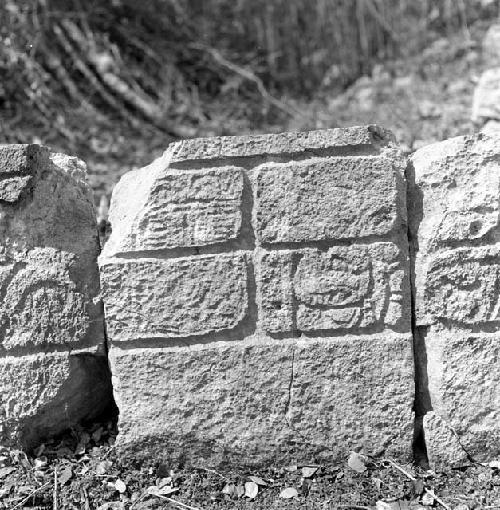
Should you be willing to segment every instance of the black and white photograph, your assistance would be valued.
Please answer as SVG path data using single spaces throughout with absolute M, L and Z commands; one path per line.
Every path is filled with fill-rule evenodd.
M 0 0 L 0 510 L 500 510 L 500 0 Z

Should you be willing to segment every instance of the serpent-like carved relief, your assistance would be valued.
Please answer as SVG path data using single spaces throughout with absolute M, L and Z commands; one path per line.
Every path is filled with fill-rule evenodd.
M 0 265 L 0 294 L 2 298 L 0 306 L 0 342 L 4 349 L 13 349 L 31 346 L 44 347 L 51 345 L 74 343 L 83 339 L 89 327 L 89 319 L 85 296 L 77 291 L 75 284 L 70 277 L 71 257 L 65 258 L 51 249 L 37 249 L 28 254 L 24 260 L 15 262 L 4 258 L 3 264 Z

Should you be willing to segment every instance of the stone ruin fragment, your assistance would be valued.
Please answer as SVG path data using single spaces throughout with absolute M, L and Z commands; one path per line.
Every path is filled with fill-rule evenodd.
M 90 189 L 85 182 L 85 166 L 79 159 L 52 153 L 39 145 L 0 145 L 0 438 L 2 443 L 29 448 L 45 438 L 59 433 L 85 419 L 92 419 L 109 406 L 112 399 L 104 338 L 104 326 L 97 260 L 99 248 Z
M 354 448 L 373 453 L 384 451 L 399 457 L 409 457 L 413 423 L 413 372 L 406 206 L 405 163 L 390 133 L 374 126 L 277 135 L 202 139 L 176 143 L 148 167 L 126 174 L 115 188 L 109 213 L 113 231 L 100 259 L 100 265 L 115 396 L 120 409 L 119 444 L 142 454 L 191 454 L 200 458 L 263 462 L 287 451 L 308 456 L 315 450 L 332 450 L 339 456 Z
M 500 458 L 500 393 L 498 381 L 500 313 L 500 135 L 483 133 L 470 137 L 459 137 L 422 148 L 406 159 L 389 132 L 375 126 L 297 133 L 190 140 L 174 143 L 150 166 L 125 174 L 114 190 L 110 211 L 112 234 L 99 258 L 95 217 L 81 162 L 34 145 L 0 147 L 0 250 L 1 332 L 0 441 L 25 447 L 103 411 L 112 401 L 107 361 L 111 365 L 113 391 L 119 410 L 118 449 L 136 456 L 173 457 L 199 463 L 265 463 L 289 456 L 298 461 L 324 457 L 347 458 L 349 450 L 410 461 L 413 447 L 425 450 L 432 468 L 441 469 Z M 108 345 L 104 342 L 103 301 Z

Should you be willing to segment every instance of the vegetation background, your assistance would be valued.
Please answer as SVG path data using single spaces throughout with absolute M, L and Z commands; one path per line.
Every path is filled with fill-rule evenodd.
M 470 106 L 474 84 L 482 68 L 477 45 L 486 27 L 500 14 L 499 0 L 54 0 L 1 0 L 0 5 L 0 138 L 3 143 L 40 142 L 81 157 L 88 163 L 95 192 L 108 195 L 118 176 L 131 168 L 149 163 L 174 138 L 310 129 L 375 122 L 391 128 L 409 151 L 422 144 L 470 131 Z

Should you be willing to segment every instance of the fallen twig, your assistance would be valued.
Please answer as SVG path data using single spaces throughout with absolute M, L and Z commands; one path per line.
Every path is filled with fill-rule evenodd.
M 53 498 L 53 510 L 58 510 L 58 496 L 57 492 L 58 488 L 58 477 L 57 466 L 54 470 L 54 479 Z
M 224 67 L 246 79 L 254 83 L 262 97 L 268 102 L 277 108 L 291 116 L 299 115 L 302 116 L 307 116 L 306 113 L 293 106 L 287 104 L 274 97 L 269 93 L 261 79 L 248 69 L 240 66 L 226 59 L 220 52 L 213 48 L 198 44 L 192 44 L 191 47 L 207 52 L 218 64 Z
M 37 493 L 51 485 L 51 481 L 47 483 L 34 490 L 27 496 L 13 507 L 12 508 L 11 510 L 16 510 L 16 509 L 21 507 L 31 498 Z
M 199 466 L 195 466 L 196 469 L 202 470 L 216 475 L 224 479 L 224 480 L 228 480 L 230 479 L 220 473 L 217 472 L 217 471 Z
M 173 499 L 166 496 L 158 495 L 160 494 L 155 494 L 155 498 L 156 497 L 163 499 L 172 503 L 188 510 L 202 510 L 202 509 L 188 505 Z
M 410 473 L 390 459 L 383 459 L 388 462 L 395 468 L 411 480 L 415 482 L 417 479 Z M 442 500 L 430 489 L 424 487 L 424 491 L 432 497 L 442 506 L 447 510 L 451 510 L 451 508 Z

